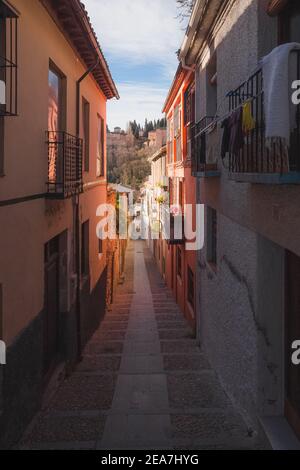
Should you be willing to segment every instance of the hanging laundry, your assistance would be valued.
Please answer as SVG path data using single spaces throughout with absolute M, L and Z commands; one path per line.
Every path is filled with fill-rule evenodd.
M 229 151 L 230 135 L 229 118 L 225 118 L 222 122 L 221 127 L 223 130 L 223 134 L 221 148 L 221 155 L 222 159 L 224 159 Z
M 248 101 L 243 105 L 243 109 L 242 126 L 244 135 L 248 135 L 253 129 L 255 129 L 256 124 L 255 120 L 252 115 L 251 105 L 250 101 Z
M 270 150 L 274 144 L 278 144 L 288 148 L 290 143 L 290 137 L 295 119 L 291 116 L 290 95 L 290 78 L 292 75 L 292 69 L 291 51 L 300 49 L 300 43 L 287 43 L 277 47 L 269 54 L 262 59 L 263 81 L 264 100 L 265 110 L 265 119 L 266 129 L 265 133 L 267 146 Z
M 237 156 L 244 145 L 243 124 L 243 111 L 242 106 L 232 113 L 229 119 L 230 138 L 229 145 L 229 152 L 233 155 Z
M 202 133 L 198 139 L 198 149 L 199 163 L 201 164 L 205 164 L 206 162 L 206 133 Z

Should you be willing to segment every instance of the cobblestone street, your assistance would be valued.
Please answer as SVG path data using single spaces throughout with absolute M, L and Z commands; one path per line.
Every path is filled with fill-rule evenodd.
M 114 306 L 107 313 L 99 328 L 85 348 L 82 361 L 71 376 L 63 382 L 52 398 L 31 424 L 18 447 L 25 449 L 199 449 L 250 449 L 256 447 L 255 439 L 248 430 L 240 415 L 235 411 L 198 345 L 170 293 L 163 283 L 148 249 L 143 242 L 130 242 L 127 252 L 125 283 L 119 286 Z

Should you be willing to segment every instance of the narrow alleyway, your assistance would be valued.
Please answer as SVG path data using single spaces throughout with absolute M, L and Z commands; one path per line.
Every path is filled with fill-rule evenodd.
M 130 243 L 127 253 L 125 284 L 119 286 L 115 303 L 85 349 L 83 359 L 71 377 L 64 381 L 49 403 L 34 420 L 20 444 L 20 448 L 47 449 L 205 449 L 245 449 L 254 447 L 254 440 L 240 416 L 235 412 L 203 355 L 171 295 L 164 285 L 144 241 Z

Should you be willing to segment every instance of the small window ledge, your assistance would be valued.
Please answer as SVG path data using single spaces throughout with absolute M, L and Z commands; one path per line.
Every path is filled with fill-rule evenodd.
M 240 182 L 259 184 L 271 184 L 275 185 L 286 184 L 300 184 L 300 172 L 292 172 L 284 174 L 276 173 L 241 173 L 229 172 L 229 179 L 233 181 Z

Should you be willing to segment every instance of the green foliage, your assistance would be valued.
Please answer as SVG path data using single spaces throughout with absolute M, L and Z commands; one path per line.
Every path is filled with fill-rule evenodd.
M 186 20 L 186 18 L 189 18 L 191 14 L 196 0 L 176 0 L 179 12 L 178 17 L 179 18 L 181 22 Z
M 129 128 L 132 134 L 133 134 L 138 140 L 140 131 L 144 132 L 143 133 L 143 137 L 146 138 L 148 137 L 148 133 L 155 130 L 162 128 L 166 128 L 167 126 L 167 122 L 165 118 L 160 119 L 152 121 L 148 121 L 146 118 L 143 128 L 141 125 L 136 123 L 136 120 L 132 121 L 129 122 Z
M 151 172 L 151 166 L 147 159 L 149 155 L 149 152 L 147 148 L 143 148 L 144 138 L 126 146 L 127 147 L 120 147 L 116 146 L 108 147 L 107 151 L 108 173 L 108 181 L 112 183 L 119 183 L 130 186 L 135 189 L 139 189 L 139 188 Z
M 136 138 L 132 140 L 129 139 L 125 145 L 117 145 L 108 146 L 107 151 L 108 175 L 108 181 L 111 183 L 119 183 L 130 186 L 135 189 L 139 189 L 145 180 L 151 173 L 151 166 L 147 159 L 153 150 L 144 145 L 150 131 L 162 128 L 166 128 L 167 123 L 165 118 L 152 121 L 148 121 L 147 118 L 143 127 L 134 120 L 129 122 L 128 127 L 129 132 Z

